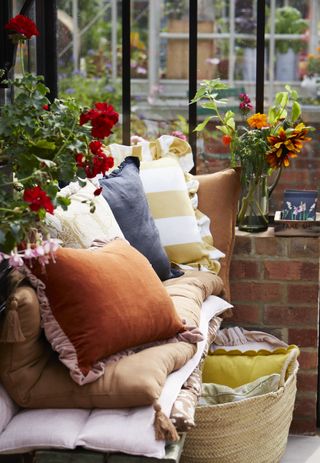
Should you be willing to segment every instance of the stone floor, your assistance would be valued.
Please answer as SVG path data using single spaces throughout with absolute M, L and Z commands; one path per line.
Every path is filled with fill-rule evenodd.
M 285 454 L 280 463 L 320 463 L 320 435 L 314 436 L 291 436 L 290 434 L 288 441 L 287 449 Z

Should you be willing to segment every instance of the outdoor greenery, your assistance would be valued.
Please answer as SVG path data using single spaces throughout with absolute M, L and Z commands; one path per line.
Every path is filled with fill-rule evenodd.
M 276 34 L 303 34 L 307 29 L 309 24 L 307 20 L 303 19 L 300 11 L 296 8 L 289 6 L 285 6 L 276 10 L 275 29 Z M 291 48 L 296 52 L 303 50 L 306 44 L 300 39 L 296 40 L 289 39 L 291 40 L 276 40 L 276 47 L 280 53 L 285 53 Z

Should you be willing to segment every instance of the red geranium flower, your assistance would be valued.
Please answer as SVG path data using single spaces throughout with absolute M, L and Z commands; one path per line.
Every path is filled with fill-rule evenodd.
M 22 36 L 23 39 L 29 39 L 33 36 L 37 36 L 40 34 L 38 29 L 34 22 L 29 18 L 23 15 L 18 14 L 18 15 L 13 18 L 12 17 L 9 21 L 5 26 L 5 29 L 10 30 L 8 31 L 14 32 Z
M 92 120 L 100 114 L 96 111 L 97 110 L 92 109 L 86 112 L 81 114 L 80 117 L 80 125 L 82 125 Z
M 24 201 L 30 203 L 29 208 L 33 211 L 37 212 L 42 208 L 48 212 L 52 214 L 54 213 L 54 208 L 50 198 L 39 186 L 33 186 L 35 187 L 25 189 L 23 197 Z
M 91 133 L 93 137 L 97 138 L 102 139 L 109 136 L 112 132 L 111 131 L 112 127 L 118 122 L 119 116 L 117 112 L 115 112 L 113 106 L 106 103 L 97 102 L 99 103 L 95 103 L 95 109 L 92 109 L 80 115 L 80 126 L 90 121 L 92 126 Z
M 99 174 L 103 174 L 104 175 L 106 171 L 108 171 L 114 165 L 114 161 L 113 157 L 107 156 L 103 153 L 99 153 L 99 155 L 95 155 L 93 159 L 92 164 L 87 164 L 85 167 L 85 171 L 88 178 L 92 178 Z
M 82 153 L 78 153 L 75 155 L 75 159 L 77 167 L 81 167 L 80 168 L 84 167 L 85 163 L 85 157 Z
M 102 139 L 109 136 L 112 132 L 111 130 L 113 126 L 114 125 L 110 119 L 103 114 L 101 114 L 93 120 L 92 121 L 92 128 L 91 133 L 93 137 L 97 138 Z
M 101 152 L 102 147 L 102 143 L 100 141 L 96 140 L 95 140 L 89 143 L 89 145 L 90 149 L 93 154 L 100 154 Z

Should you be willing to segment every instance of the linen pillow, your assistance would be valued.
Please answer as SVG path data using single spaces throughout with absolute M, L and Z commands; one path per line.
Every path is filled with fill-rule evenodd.
M 147 201 L 139 175 L 139 168 L 140 162 L 138 158 L 128 156 L 118 169 L 114 171 L 108 176 L 99 180 L 103 189 L 102 194 L 109 205 L 125 237 L 129 243 L 144 255 L 148 259 L 161 280 L 165 280 L 175 276 L 179 276 L 183 273 L 170 268 L 170 263 L 161 243 L 158 230 L 150 213 Z
M 188 191 L 183 171 L 176 160 L 171 158 L 164 158 L 154 161 L 142 162 L 140 174 L 144 190 L 146 194 L 151 212 L 160 235 L 161 242 L 164 247 L 171 262 L 198 266 L 203 265 L 215 272 L 219 272 L 220 264 L 212 257 L 215 251 L 214 247 L 203 240 L 197 222 L 196 215 L 189 197 Z
M 115 237 L 123 237 L 123 234 L 110 208 L 101 196 L 94 196 L 95 186 L 88 180 L 85 186 L 81 188 L 78 183 L 72 183 L 61 190 L 59 194 L 70 199 L 71 203 L 66 211 L 59 207 L 55 210 L 54 215 L 47 214 L 46 219 L 50 234 L 54 238 L 60 239 L 65 247 L 80 248 L 89 248 L 95 239 L 109 240 Z M 84 201 L 92 201 L 95 208 L 94 212 L 90 212 L 89 204 L 84 203 Z
M 59 353 L 60 359 L 70 370 L 71 377 L 80 384 L 93 381 L 104 372 L 99 361 L 124 349 L 146 343 L 169 338 L 184 330 L 184 326 L 177 315 L 172 301 L 147 259 L 126 242 L 118 238 L 105 246 L 94 251 L 81 249 L 61 248 L 57 251 L 56 263 L 48 263 L 45 274 L 36 273 L 46 286 L 46 294 L 50 304 L 41 303 L 43 324 L 46 336 L 53 348 Z
M 271 392 L 275 392 L 279 389 L 280 383 L 280 374 L 276 373 L 260 377 L 253 381 L 236 388 L 231 388 L 227 386 L 213 383 L 202 383 L 202 392 L 199 404 L 202 405 L 213 405 L 230 402 L 234 402 L 256 396 L 266 394 Z

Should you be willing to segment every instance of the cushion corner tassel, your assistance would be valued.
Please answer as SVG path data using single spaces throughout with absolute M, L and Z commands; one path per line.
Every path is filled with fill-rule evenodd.
M 168 417 L 162 412 L 160 404 L 156 401 L 152 404 L 155 411 L 154 426 L 155 430 L 155 434 L 156 440 L 163 440 L 173 442 L 177 442 L 180 438 L 178 433 L 174 425 Z

